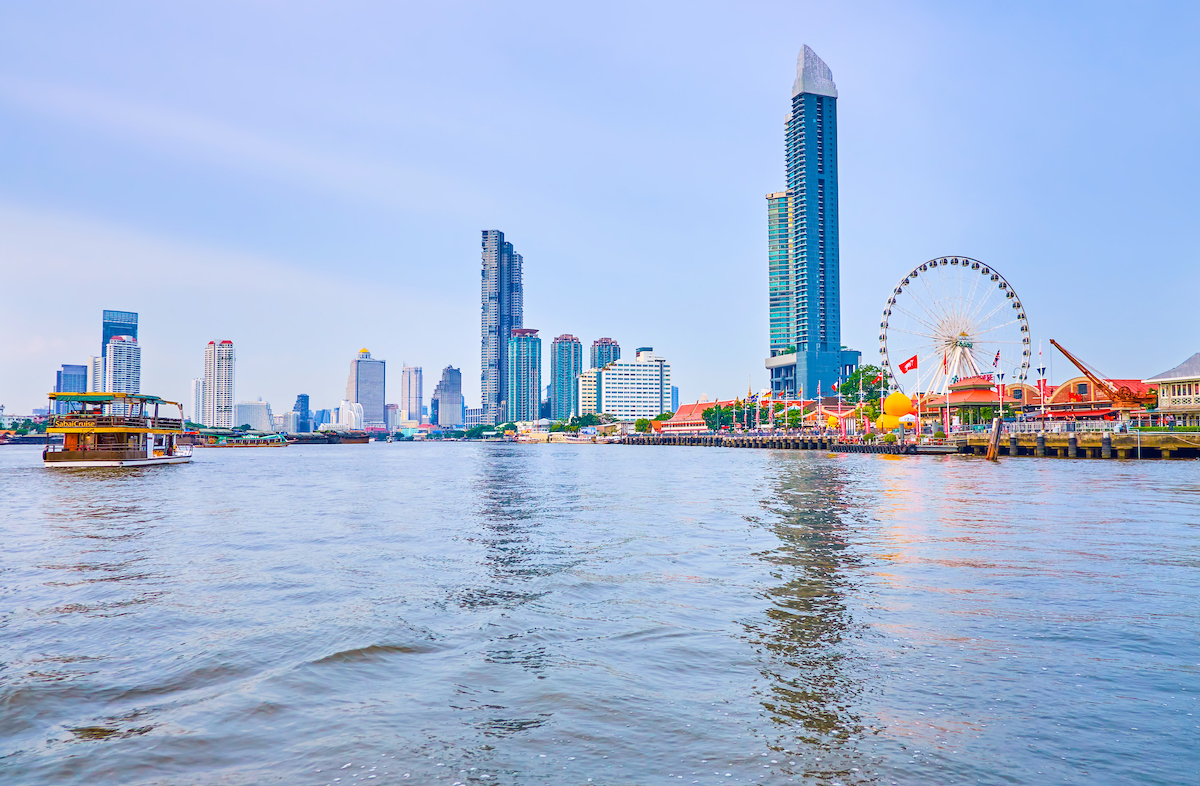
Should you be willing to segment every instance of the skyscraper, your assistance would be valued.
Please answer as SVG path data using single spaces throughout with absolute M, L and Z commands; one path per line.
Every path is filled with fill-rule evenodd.
M 420 423 L 422 419 L 423 399 L 423 372 L 422 367 L 411 367 L 406 365 L 402 366 L 400 412 L 400 420 Z
M 506 402 L 507 422 L 538 420 L 541 395 L 541 342 L 536 329 L 512 328 L 507 347 L 505 370 L 508 376 L 506 387 L 508 392 Z
M 104 360 L 104 392 L 140 393 L 141 350 L 134 337 L 117 335 L 110 338 Z M 121 402 L 115 402 L 111 405 L 113 414 L 122 414 L 127 412 L 127 406 Z
M 87 392 L 88 369 L 87 365 L 72 365 L 64 364 L 56 374 L 54 392 Z M 66 412 L 70 402 L 61 402 L 55 401 L 55 411 L 58 415 Z
M 386 366 L 385 361 L 372 359 L 369 351 L 364 347 L 352 362 L 350 373 L 348 377 L 346 398 L 349 402 L 362 404 L 363 429 L 386 429 L 385 402 L 385 386 Z
M 203 424 L 204 412 L 204 378 L 196 378 L 191 381 L 191 403 L 192 405 L 189 419 L 193 422 L 199 424 Z
M 551 346 L 550 417 L 554 420 L 568 420 L 579 412 L 578 389 L 578 378 L 582 370 L 582 344 L 578 338 L 568 333 L 554 339 Z
M 591 368 L 601 368 L 611 362 L 620 358 L 620 345 L 614 340 L 607 337 L 603 337 L 593 342 L 590 353 Z
M 134 312 L 103 310 L 102 315 L 102 358 L 107 356 L 107 347 L 112 337 L 117 336 L 129 336 L 136 341 L 137 337 L 138 314 Z
M 464 403 L 461 391 L 461 371 L 449 365 L 443 369 L 441 379 L 435 388 L 431 400 L 431 421 L 442 426 L 458 426 L 464 423 Z
M 296 414 L 296 432 L 301 433 L 306 433 L 311 431 L 311 426 L 312 414 L 310 408 L 310 398 L 308 394 L 298 394 L 293 410 Z
M 88 391 L 99 392 L 104 390 L 104 356 L 91 356 L 89 360 L 87 367 L 86 366 L 87 376 L 86 387 Z
M 231 428 L 241 424 L 235 422 L 235 354 L 233 342 L 224 339 L 219 344 L 211 340 L 206 347 L 205 354 L 203 394 L 204 398 L 202 424 L 211 428 Z
M 671 407 L 670 411 L 673 413 L 678 411 L 679 405 L 679 390 L 678 386 L 671 386 Z
M 790 109 L 784 123 L 787 190 L 767 195 L 768 211 L 770 357 L 766 361 L 775 395 L 795 396 L 802 391 L 807 396 L 816 395 L 818 382 L 835 382 L 847 360 L 856 366 L 858 352 L 844 359 L 840 339 L 840 290 L 837 145 L 837 90 L 829 67 L 806 45 L 799 56 Z
M 514 252 L 512 244 L 505 241 L 503 232 L 496 230 L 483 230 L 482 235 L 481 303 L 481 407 L 484 411 L 484 423 L 495 424 L 498 418 L 504 418 L 504 403 L 508 398 L 507 384 L 510 378 L 506 368 L 508 343 L 512 329 L 523 327 L 523 290 L 522 277 L 523 257 Z

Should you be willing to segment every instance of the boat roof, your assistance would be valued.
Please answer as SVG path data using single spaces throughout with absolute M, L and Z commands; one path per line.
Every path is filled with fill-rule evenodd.
M 120 399 L 126 399 L 145 402 L 166 404 L 178 406 L 177 402 L 169 401 L 153 395 L 116 392 L 51 392 L 47 396 L 52 400 L 71 402 L 105 403 Z

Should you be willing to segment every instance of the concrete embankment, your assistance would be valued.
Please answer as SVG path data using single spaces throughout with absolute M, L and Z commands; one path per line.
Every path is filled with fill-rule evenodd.
M 1000 446 L 1001 456 L 1054 457 L 1088 459 L 1162 459 L 1200 457 L 1200 434 L 1168 432 L 1143 433 L 1078 432 L 1074 433 L 1014 434 L 1002 436 Z M 819 450 L 831 452 L 904 454 L 953 453 L 985 455 L 987 446 L 987 434 L 956 435 L 947 440 L 944 445 L 908 445 L 866 444 L 843 441 L 836 436 L 762 435 L 676 435 L 632 435 L 622 438 L 622 444 L 774 449 L 783 450 Z

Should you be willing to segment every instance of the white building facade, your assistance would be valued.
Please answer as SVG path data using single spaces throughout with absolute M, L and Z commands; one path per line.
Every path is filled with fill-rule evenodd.
M 141 351 L 136 339 L 130 336 L 113 336 L 108 343 L 106 357 L 104 361 L 104 392 L 140 393 L 140 371 Z
M 423 372 L 422 367 L 411 367 L 406 365 L 402 366 L 400 412 L 400 422 L 415 423 L 422 423 L 423 401 Z
M 189 418 L 194 423 L 203 424 L 204 391 L 204 378 L 191 379 L 191 406 Z
M 671 366 L 664 358 L 654 355 L 652 347 L 640 347 L 634 359 L 617 359 L 600 369 L 590 369 L 579 376 L 580 414 L 606 413 L 624 421 L 654 417 L 671 409 Z
M 206 426 L 214 428 L 231 428 L 242 423 L 235 421 L 235 353 L 233 344 L 229 339 L 218 343 L 210 341 L 205 350 L 205 373 L 203 383 L 203 418 L 200 422 Z
M 239 402 L 236 406 L 235 426 L 248 425 L 251 430 L 268 432 L 276 430 L 269 403 L 260 400 L 252 402 Z

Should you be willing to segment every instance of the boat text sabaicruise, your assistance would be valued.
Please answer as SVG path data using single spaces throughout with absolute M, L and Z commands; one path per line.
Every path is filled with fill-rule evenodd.
M 48 467 L 118 467 L 181 463 L 191 461 L 192 446 L 178 444 L 184 425 L 182 405 L 149 395 L 101 392 L 50 393 L 51 409 L 60 409 L 54 402 L 65 404 L 68 411 L 50 416 L 47 434 L 62 434 L 64 439 L 62 446 L 47 444 L 43 454 L 44 465 Z M 160 407 L 178 407 L 179 419 L 160 416 Z

